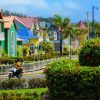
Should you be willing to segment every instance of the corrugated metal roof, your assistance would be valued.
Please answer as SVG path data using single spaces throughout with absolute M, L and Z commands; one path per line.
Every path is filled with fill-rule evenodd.
M 38 20 L 32 17 L 25 18 L 21 17 L 17 17 L 18 20 L 22 22 L 26 27 L 27 25 L 27 28 L 31 28 L 33 23 L 38 23 Z
M 42 28 L 46 28 L 46 22 L 45 21 L 43 22 L 39 22 L 40 27 Z

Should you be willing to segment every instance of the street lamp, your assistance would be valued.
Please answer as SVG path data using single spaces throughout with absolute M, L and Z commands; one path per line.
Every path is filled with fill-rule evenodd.
M 94 20 L 95 22 L 94 17 L 94 12 L 95 8 L 97 11 L 98 9 L 99 8 L 92 6 L 92 38 L 94 38 Z

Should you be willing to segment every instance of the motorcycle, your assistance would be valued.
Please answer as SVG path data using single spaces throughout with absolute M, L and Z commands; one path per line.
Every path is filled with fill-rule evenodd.
M 22 69 L 17 69 L 13 67 L 12 66 L 9 70 L 8 77 L 10 79 L 15 77 L 19 78 L 22 78 Z

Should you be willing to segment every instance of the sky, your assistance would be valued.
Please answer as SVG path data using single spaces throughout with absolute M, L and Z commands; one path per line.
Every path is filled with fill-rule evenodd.
M 97 9 L 94 9 L 94 16 L 95 20 L 100 22 L 100 0 L 0 0 L 0 9 L 9 10 L 9 11 L 23 14 L 28 15 L 26 16 L 41 17 L 39 16 L 47 18 L 48 17 L 52 17 L 55 15 L 53 14 L 58 14 L 62 16 L 63 17 L 68 17 L 70 18 L 72 22 L 78 22 L 80 20 L 85 21 L 86 19 L 86 13 L 89 12 L 89 21 L 93 20 L 92 19 L 92 6 L 98 7 L 98 11 Z

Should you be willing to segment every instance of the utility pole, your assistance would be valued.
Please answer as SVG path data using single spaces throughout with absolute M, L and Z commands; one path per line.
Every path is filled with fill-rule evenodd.
M 98 8 L 93 6 L 92 7 L 92 38 L 96 37 L 95 36 L 94 31 L 94 21 L 95 23 L 94 16 L 94 9 L 98 10 Z
M 62 40 L 63 42 L 62 37 L 62 27 L 59 27 L 60 40 L 60 56 L 64 55 L 63 54 L 62 49 Z
M 89 39 L 89 12 L 87 12 L 87 39 Z

